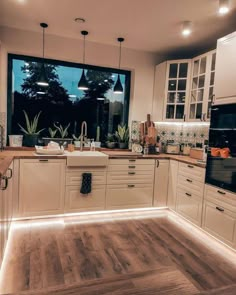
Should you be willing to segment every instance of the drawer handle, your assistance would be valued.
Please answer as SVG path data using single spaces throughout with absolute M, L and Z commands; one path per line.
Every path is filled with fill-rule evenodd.
M 48 162 L 48 159 L 39 159 L 40 162 Z
M 4 180 L 5 184 L 4 182 L 4 186 L 1 186 L 0 189 L 2 190 L 6 190 L 8 186 L 8 177 L 6 176 L 2 176 L 1 180 Z
M 186 179 L 186 181 L 191 183 L 194 182 L 190 179 Z
M 10 171 L 10 176 L 6 177 L 9 179 L 11 179 L 13 174 L 13 172 L 11 168 L 6 169 L 9 171 Z
M 219 207 L 216 207 L 217 210 L 221 212 L 224 212 L 224 209 Z
M 226 193 L 219 190 L 217 192 L 220 194 L 225 195 Z
M 159 166 L 159 160 L 156 160 L 156 168 L 160 167 Z
M 184 193 L 189 197 L 193 196 L 189 193 Z
M 128 168 L 132 168 L 133 169 L 137 167 L 135 166 L 128 166 Z
M 136 173 L 134 172 L 128 172 L 129 175 L 134 175 Z
M 135 162 L 137 160 L 135 159 L 129 159 L 129 162 Z
M 194 168 L 194 166 L 190 165 L 187 166 L 190 168 Z
M 134 185 L 129 184 L 128 187 L 128 188 L 132 188 L 136 186 Z

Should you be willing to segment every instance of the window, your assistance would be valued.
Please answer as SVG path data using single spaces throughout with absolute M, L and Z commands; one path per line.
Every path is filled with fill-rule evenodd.
M 39 129 L 45 128 L 40 135 L 43 137 L 50 137 L 48 130 L 50 128 L 54 128 L 54 124 L 60 124 L 63 126 L 70 124 L 67 137 L 71 138 L 74 133 L 77 137 L 80 133 L 80 128 L 82 121 L 86 121 L 88 125 L 88 137 L 96 140 L 96 133 L 97 127 L 100 127 L 100 141 L 105 142 L 108 133 L 113 133 L 117 128 L 117 124 L 128 124 L 129 101 L 130 87 L 130 72 L 121 70 L 94 66 L 77 64 L 68 62 L 45 59 L 45 67 L 49 83 L 49 87 L 40 89 L 36 83 L 42 63 L 42 59 L 34 57 L 24 56 L 9 54 L 8 59 L 8 134 L 21 134 L 19 124 L 25 127 L 25 120 L 23 110 L 25 110 L 31 119 L 37 114 L 41 112 L 39 119 Z M 77 87 L 83 68 L 85 69 L 86 77 L 89 83 L 89 90 L 79 90 Z M 120 94 L 113 93 L 113 88 L 117 78 L 119 73 L 124 92 Z

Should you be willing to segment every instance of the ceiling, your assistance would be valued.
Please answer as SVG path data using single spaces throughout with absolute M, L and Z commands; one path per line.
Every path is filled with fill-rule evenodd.
M 124 47 L 163 54 L 171 54 L 182 52 L 200 51 L 210 47 L 214 48 L 217 38 L 221 37 L 236 30 L 236 0 L 231 0 L 231 9 L 229 14 L 222 16 L 218 15 L 218 0 L 108 0 L 0 0 L 0 26 L 5 26 L 40 32 L 42 28 L 38 27 L 40 22 L 46 22 L 50 25 L 46 33 L 73 38 L 81 38 L 80 32 L 83 28 L 90 32 L 86 40 L 102 43 L 117 45 L 116 38 L 120 36 L 125 37 Z M 182 22 L 187 20 L 193 22 L 193 34 L 187 38 L 182 37 L 181 32 L 181 26 Z M 75 17 L 81 17 L 87 19 L 84 24 L 74 22 Z

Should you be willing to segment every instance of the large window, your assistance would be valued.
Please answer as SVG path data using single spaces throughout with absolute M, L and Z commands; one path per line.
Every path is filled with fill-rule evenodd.
M 53 128 L 54 124 L 60 124 L 63 126 L 70 124 L 68 137 L 72 137 L 73 133 L 78 136 L 80 132 L 81 121 L 86 121 L 88 125 L 88 137 L 96 139 L 97 126 L 100 130 L 100 141 L 105 142 L 108 133 L 113 133 L 117 128 L 117 124 L 127 124 L 128 120 L 130 85 L 130 72 L 121 70 L 59 61 L 46 59 L 45 62 L 45 69 L 50 85 L 46 88 L 39 88 L 36 82 L 39 76 L 42 63 L 42 59 L 33 57 L 9 54 L 8 61 L 8 134 L 21 134 L 20 128 L 18 124 L 25 126 L 25 120 L 23 110 L 25 110 L 31 119 L 37 114 L 41 112 L 39 120 L 39 129 L 44 128 L 41 137 L 50 137 L 48 129 Z M 77 86 L 84 67 L 89 86 L 89 90 L 79 90 Z M 117 78 L 119 73 L 124 92 L 117 94 L 112 91 Z

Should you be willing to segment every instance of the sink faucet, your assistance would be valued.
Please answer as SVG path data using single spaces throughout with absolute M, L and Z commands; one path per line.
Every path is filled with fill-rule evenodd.
M 4 129 L 2 125 L 0 125 L 0 150 L 3 151 L 4 147 Z
M 80 140 L 80 151 L 83 151 L 83 143 L 85 143 L 85 139 L 87 138 L 87 125 L 86 121 L 83 121 L 81 125 L 81 129 Z

